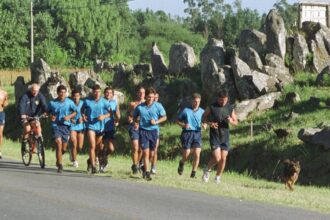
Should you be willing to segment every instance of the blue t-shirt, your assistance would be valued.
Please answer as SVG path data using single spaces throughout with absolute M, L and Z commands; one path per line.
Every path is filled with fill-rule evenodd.
M 102 97 L 97 101 L 96 102 L 93 98 L 89 98 L 85 99 L 82 108 L 82 113 L 86 115 L 87 117 L 87 121 L 86 125 L 87 129 L 90 129 L 96 131 L 102 132 L 104 129 L 104 120 L 99 122 L 98 117 L 101 115 L 108 114 L 109 112 L 110 107 L 111 107 L 109 102 L 105 99 Z
M 158 130 L 160 126 L 156 125 L 151 125 L 150 121 L 152 120 L 150 119 L 158 120 L 160 117 L 165 116 L 166 116 L 166 113 L 164 107 L 159 102 L 155 102 L 150 106 L 148 106 L 144 103 L 142 103 L 136 107 L 133 114 L 134 118 L 140 116 L 140 120 L 139 124 L 140 128 L 144 129 L 145 130 Z
M 83 101 L 81 100 L 80 99 L 78 105 L 76 105 L 77 111 L 77 113 L 73 120 L 71 124 L 70 130 L 76 131 L 80 131 L 84 129 L 84 122 L 79 123 L 79 119 L 82 118 L 81 109 L 83 105 Z
M 183 128 L 183 130 L 188 131 L 201 131 L 201 126 L 202 116 L 204 112 L 205 111 L 201 108 L 199 108 L 195 111 L 192 110 L 194 109 L 188 108 L 184 108 L 184 110 L 179 114 L 177 119 L 182 122 L 187 123 L 189 124 L 189 128 Z
M 58 100 L 60 99 L 55 99 L 51 101 L 50 100 L 49 108 L 50 106 L 49 112 L 51 115 L 55 115 L 56 116 L 56 120 L 52 122 L 52 127 L 56 127 L 59 125 L 66 125 L 70 126 L 71 124 L 71 122 L 70 121 L 66 121 L 65 122 L 64 117 L 73 113 L 73 112 L 77 112 L 77 108 L 73 101 L 71 99 L 67 98 L 66 98 L 62 101 Z
M 114 99 L 110 100 L 107 101 L 110 103 L 110 109 L 112 113 L 111 117 L 107 118 L 104 120 L 105 126 L 104 130 L 107 131 L 113 131 L 115 128 L 115 113 L 117 110 L 117 101 Z

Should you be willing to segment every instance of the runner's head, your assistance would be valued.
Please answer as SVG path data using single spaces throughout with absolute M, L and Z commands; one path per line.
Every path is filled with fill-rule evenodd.
M 141 86 L 141 87 L 138 88 L 137 92 L 137 96 L 139 100 L 140 101 L 144 101 L 145 99 L 145 88 Z
M 30 94 L 33 96 L 37 96 L 38 94 L 40 89 L 40 85 L 35 83 L 34 83 L 30 85 L 29 88 Z
M 158 102 L 159 98 L 159 93 L 156 92 L 154 97 L 154 101 L 157 102 Z
M 60 85 L 57 87 L 57 91 L 58 99 L 60 100 L 64 100 L 66 97 L 67 89 L 64 85 Z
M 96 100 L 100 99 L 101 95 L 101 89 L 100 85 L 97 84 L 92 87 L 93 98 Z
M 154 99 L 156 91 L 153 87 L 151 87 L 147 89 L 146 92 L 146 98 L 145 96 L 146 100 L 146 103 L 147 105 L 151 105 L 154 101 Z
M 220 106 L 223 106 L 227 104 L 228 100 L 228 91 L 225 89 L 221 89 L 218 93 L 218 97 L 217 101 Z
M 71 96 L 72 100 L 76 103 L 78 103 L 81 97 L 80 90 L 76 89 L 74 89 L 73 91 L 72 89 Z
M 194 93 L 192 96 L 192 108 L 194 109 L 198 109 L 201 101 L 201 95 L 198 93 Z
M 104 97 L 108 100 L 109 100 L 113 99 L 114 95 L 114 90 L 110 87 L 106 87 L 104 90 Z

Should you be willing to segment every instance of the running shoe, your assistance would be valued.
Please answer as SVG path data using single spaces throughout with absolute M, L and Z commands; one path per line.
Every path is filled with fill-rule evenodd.
M 192 178 L 196 178 L 196 171 L 192 171 L 190 177 Z
M 215 182 L 216 184 L 220 184 L 221 182 L 221 176 L 216 176 L 215 178 Z
M 203 181 L 207 183 L 209 181 L 210 173 L 207 169 L 204 169 L 202 178 L 203 180 Z
M 91 172 L 92 174 L 96 174 L 97 172 L 97 167 L 96 166 L 92 166 Z
M 178 168 L 178 174 L 181 175 L 183 174 L 184 167 L 184 163 L 180 160 Z
M 88 159 L 87 162 L 87 171 L 88 173 L 92 171 L 91 170 L 92 166 L 90 162 L 90 159 Z
M 0 152 L 0 159 L 2 159 L 2 152 Z
M 139 172 L 137 166 L 137 165 L 133 164 L 131 167 L 131 168 L 133 175 L 139 174 L 137 173 Z
M 147 181 L 151 181 L 152 179 L 150 175 L 150 172 L 145 172 L 145 178 Z
M 57 168 L 58 168 L 57 172 L 60 173 L 62 173 L 63 169 L 63 168 L 62 164 L 57 164 Z
M 79 166 L 78 161 L 73 161 L 72 165 L 73 165 L 74 168 L 78 168 Z
M 152 174 L 156 174 L 157 172 L 156 166 L 152 166 L 152 168 L 150 172 Z

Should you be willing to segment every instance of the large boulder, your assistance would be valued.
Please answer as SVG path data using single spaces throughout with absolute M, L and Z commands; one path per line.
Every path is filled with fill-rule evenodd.
M 75 89 L 77 86 L 78 85 L 84 85 L 85 83 L 90 77 L 89 73 L 85 72 L 74 72 L 69 75 L 69 84 L 71 88 L 71 89 Z
M 155 42 L 154 42 L 152 46 L 151 57 L 151 62 L 153 73 L 156 76 L 160 76 L 164 77 L 168 72 L 168 69 L 165 63 L 163 56 L 161 52 L 157 46 Z
M 240 59 L 241 59 L 248 64 L 249 67 L 253 70 L 262 71 L 263 69 L 263 65 L 262 60 L 261 60 L 259 55 L 256 50 L 250 47 L 247 48 L 245 47 L 241 48 L 240 49 Z
M 237 98 L 237 91 L 235 85 L 232 69 L 228 66 L 223 66 L 223 68 L 219 68 L 213 59 L 211 59 L 211 63 L 208 67 L 209 69 L 202 74 L 202 85 L 204 94 L 207 96 L 207 101 L 208 103 L 213 102 L 220 88 L 226 88 L 229 93 L 229 98 L 230 102 L 234 102 Z
M 304 71 L 306 67 L 307 61 L 307 56 L 309 53 L 309 51 L 307 43 L 305 39 L 301 34 L 297 33 L 294 37 L 294 39 L 292 55 L 294 63 L 294 69 L 296 72 L 300 71 Z
M 316 79 L 316 84 L 320 86 L 323 86 L 325 84 L 324 79 L 324 78 L 327 74 L 330 78 L 330 66 L 326 66 L 318 75 Z
M 44 60 L 40 58 L 33 62 L 30 67 L 31 73 L 31 83 L 44 84 L 51 75 L 51 70 L 49 66 Z
M 152 75 L 152 68 L 151 64 L 147 63 L 141 63 L 139 64 L 135 64 L 133 68 L 134 72 L 139 75 Z
M 313 55 L 312 66 L 312 70 L 319 73 L 320 72 L 327 66 L 330 65 L 330 29 L 323 25 L 319 23 L 309 22 L 304 22 L 302 28 L 306 35 L 310 50 L 311 51 Z
M 211 62 L 212 58 L 218 67 L 222 67 L 224 65 L 225 59 L 225 52 L 223 47 L 223 43 L 222 41 L 211 38 L 201 52 L 200 57 L 201 69 L 201 73 L 202 75 L 206 73 L 209 69 L 210 68 L 209 65 L 213 65 Z
M 172 74 L 177 75 L 182 73 L 187 69 L 194 67 L 196 63 L 196 56 L 192 47 L 185 43 L 181 42 L 180 43 L 176 43 L 171 46 L 169 54 L 169 73 Z
M 272 53 L 268 53 L 265 57 L 265 64 L 268 66 L 278 68 L 285 68 L 284 60 L 280 57 L 277 55 Z
M 255 110 L 259 111 L 263 111 L 272 108 L 274 105 L 276 100 L 280 99 L 281 93 L 279 92 L 276 92 L 267 94 L 261 96 L 256 99 L 245 100 L 235 105 L 235 110 L 237 117 L 238 121 L 243 121 L 247 119 L 248 115 Z
M 280 82 L 275 78 L 273 77 L 258 71 L 254 71 L 256 70 L 252 71 L 252 81 L 259 94 L 263 94 L 271 92 L 275 92 L 278 90 L 277 85 Z
M 239 95 L 240 100 L 252 99 L 253 98 L 257 97 L 257 96 L 253 83 L 253 76 L 250 67 L 243 61 L 237 57 L 233 57 L 231 63 L 231 65 L 233 69 L 233 73 L 237 90 Z
M 330 149 L 330 128 L 326 128 L 322 129 L 318 128 L 303 128 L 305 129 L 301 129 L 298 133 L 298 138 L 304 142 L 309 144 L 310 145 L 316 145 L 324 147 L 326 149 Z
M 28 89 L 28 85 L 25 83 L 24 78 L 23 76 L 18 76 L 15 82 L 14 83 L 15 97 L 15 101 L 16 105 L 18 103 L 20 99 L 24 94 L 27 90 Z
M 47 100 L 51 100 L 57 98 L 57 88 L 59 85 L 63 85 L 66 86 L 67 90 L 67 96 L 69 96 L 70 92 L 70 88 L 68 84 L 65 80 L 64 77 L 57 72 L 52 72 L 50 76 L 45 83 L 41 85 L 40 89 L 41 93 L 45 96 Z
M 117 90 L 114 90 L 114 98 L 118 101 L 116 102 L 120 105 L 125 103 L 125 97 L 124 93 L 121 92 Z
M 267 44 L 266 42 L 268 52 L 276 54 L 284 60 L 286 51 L 286 35 L 287 33 L 285 27 L 284 22 L 281 16 L 273 9 L 268 14 L 266 18 L 265 24 L 266 28 Z
M 264 70 L 263 72 L 270 76 L 271 76 L 277 79 L 280 83 L 279 85 L 282 87 L 285 85 L 290 84 L 294 82 L 292 75 L 290 73 L 288 68 L 284 67 L 274 67 L 264 65 Z
M 239 46 L 240 50 L 239 57 L 246 62 L 247 58 L 245 53 L 244 53 L 248 48 L 252 48 L 253 49 L 262 57 L 265 55 L 266 51 L 266 44 L 267 38 L 265 34 L 259 31 L 255 30 L 246 29 L 241 32 L 239 40 Z

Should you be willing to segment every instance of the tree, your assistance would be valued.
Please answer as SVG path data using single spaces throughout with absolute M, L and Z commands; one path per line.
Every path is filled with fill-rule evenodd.
M 7 10 L 0 10 L 0 24 L 1 28 L 0 35 L 0 67 L 5 68 L 21 68 L 27 66 L 28 56 L 28 49 L 26 48 L 27 42 L 26 35 L 27 37 L 27 31 L 25 27 L 21 24 L 18 21 L 15 17 L 15 15 Z
M 298 28 L 298 4 L 296 3 L 292 5 L 287 2 L 287 0 L 279 0 L 274 4 L 274 8 L 278 10 L 279 13 L 282 17 L 284 21 L 286 29 L 290 32 L 293 32 L 297 30 Z

